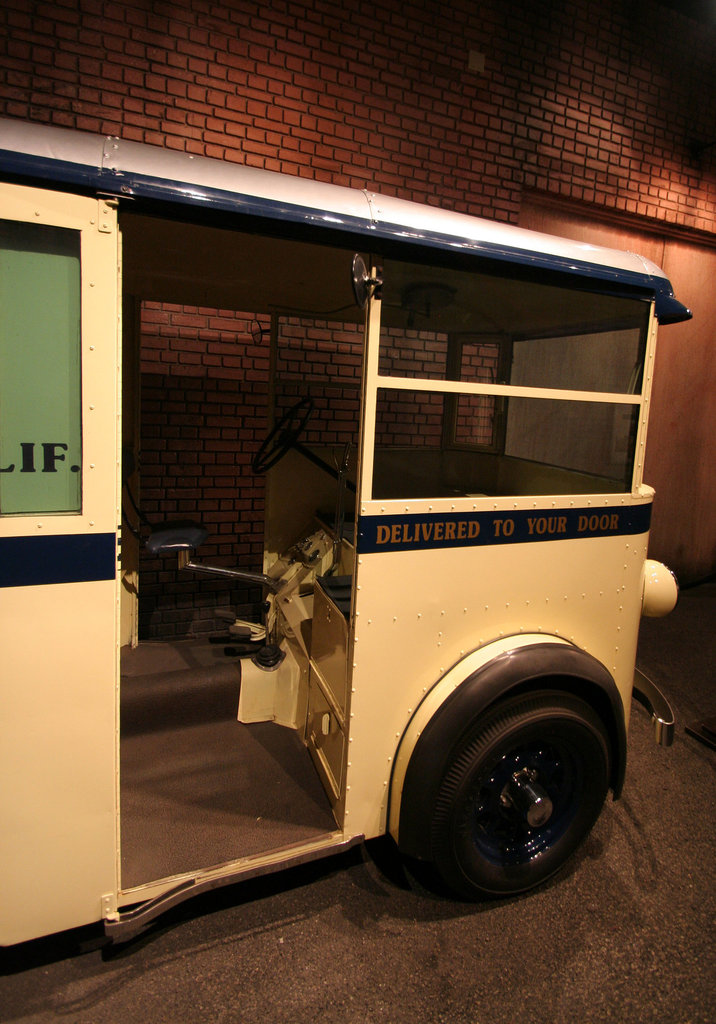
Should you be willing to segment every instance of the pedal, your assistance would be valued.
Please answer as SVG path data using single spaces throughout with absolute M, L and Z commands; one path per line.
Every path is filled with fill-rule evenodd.
M 230 635 L 230 640 L 236 640 L 249 643 L 259 643 L 264 641 L 266 634 L 265 627 L 257 623 L 241 620 L 229 609 L 216 609 L 214 612 L 214 617 L 228 624 L 227 628 Z
M 228 626 L 228 631 L 232 638 L 244 641 L 252 641 L 253 639 L 252 630 L 250 626 L 235 621 Z

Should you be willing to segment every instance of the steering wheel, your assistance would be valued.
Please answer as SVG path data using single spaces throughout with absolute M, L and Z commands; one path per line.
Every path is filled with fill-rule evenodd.
M 256 475 L 265 473 L 283 458 L 294 445 L 298 438 L 303 432 L 314 408 L 312 400 L 307 397 L 300 400 L 290 407 L 278 421 L 271 430 L 252 459 L 251 468 Z

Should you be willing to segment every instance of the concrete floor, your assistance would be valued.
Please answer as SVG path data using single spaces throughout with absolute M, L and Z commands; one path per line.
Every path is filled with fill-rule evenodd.
M 630 735 L 630 759 L 622 801 L 608 804 L 585 846 L 560 877 L 529 897 L 469 906 L 432 894 L 405 875 L 383 843 L 286 875 L 217 892 L 173 912 L 140 939 L 122 949 L 102 950 L 89 931 L 29 944 L 0 952 L 0 1020 L 36 1024 L 64 1019 L 79 1024 L 138 1022 L 193 1022 L 391 1024 L 516 1024 L 594 1024 L 606 1021 L 641 1024 L 711 1024 L 716 1018 L 716 959 L 713 952 L 716 899 L 716 753 L 685 732 L 685 726 L 715 715 L 716 584 L 687 590 L 669 618 L 644 622 L 638 665 L 669 694 L 677 714 L 677 735 L 672 749 L 655 747 L 647 714 L 635 704 Z

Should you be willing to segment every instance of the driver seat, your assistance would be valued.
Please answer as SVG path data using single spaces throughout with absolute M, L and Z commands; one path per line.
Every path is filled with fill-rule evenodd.
M 185 521 L 165 522 L 153 529 L 145 544 L 145 548 L 150 554 L 159 556 L 164 554 L 195 551 L 208 538 L 208 532 L 202 524 L 187 520 Z

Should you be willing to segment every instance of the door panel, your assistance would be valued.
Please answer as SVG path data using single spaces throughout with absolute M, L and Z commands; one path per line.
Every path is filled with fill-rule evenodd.
M 0 188 L 0 534 L 0 736 L 0 830 L 0 943 L 9 944 L 102 918 L 102 897 L 116 898 L 116 731 L 117 341 L 117 229 L 114 209 L 95 200 L 2 184 Z

